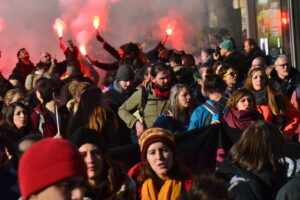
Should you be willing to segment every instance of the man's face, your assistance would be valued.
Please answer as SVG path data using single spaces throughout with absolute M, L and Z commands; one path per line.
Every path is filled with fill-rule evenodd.
M 51 56 L 48 52 L 44 52 L 41 54 L 40 61 L 44 63 L 51 64 Z
M 30 56 L 28 51 L 25 49 L 23 50 L 21 50 L 18 58 L 22 60 L 25 59 L 29 59 Z
M 220 46 L 220 54 L 221 56 L 225 56 L 227 52 L 228 51 Z
M 125 51 L 124 50 L 120 48 L 118 51 L 118 52 L 120 56 L 120 58 L 123 58 L 125 55 Z
M 163 50 L 162 48 L 159 52 L 159 57 L 163 60 L 167 60 L 169 57 L 169 51 L 168 50 L 163 48 Z
M 254 47 L 252 46 L 254 45 L 249 45 L 249 43 L 250 42 L 246 41 L 244 43 L 244 50 L 246 54 L 249 54 Z
M 208 54 L 206 52 L 202 51 L 201 52 L 200 56 L 202 63 L 208 56 Z
M 155 77 L 151 77 L 152 82 L 154 82 L 160 89 L 164 91 L 168 91 L 170 88 L 171 77 L 170 76 L 170 71 L 168 70 L 164 71 L 162 71 L 158 72 L 156 76 Z
M 284 78 L 288 76 L 289 74 L 290 68 L 287 58 L 281 57 L 279 57 L 277 61 L 275 66 L 275 70 L 276 70 L 278 75 L 280 78 Z
M 255 58 L 252 62 L 251 69 L 256 68 L 264 68 L 265 67 L 263 61 L 262 63 L 261 59 L 259 59 Z
M 126 91 L 127 90 L 131 88 L 132 82 L 133 81 L 120 81 L 118 82 L 120 87 Z
M 83 177 L 72 177 L 59 182 L 49 186 L 37 194 L 32 195 L 30 199 L 33 200 L 72 200 L 70 199 L 78 200 L 83 198 L 84 196 L 84 190 L 82 186 L 84 182 L 85 181 Z

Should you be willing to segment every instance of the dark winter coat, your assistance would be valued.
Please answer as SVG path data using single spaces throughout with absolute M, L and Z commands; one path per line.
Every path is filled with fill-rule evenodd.
M 262 50 L 259 47 L 255 47 L 257 48 L 252 49 L 250 53 L 244 57 L 241 68 L 241 72 L 240 73 L 244 75 L 245 76 L 246 76 L 248 72 L 252 65 L 252 61 L 256 58 L 258 57 L 262 57 L 266 59 L 266 56 Z
M 279 78 L 275 69 L 272 70 L 270 74 L 270 82 L 275 89 L 282 94 L 288 96 L 290 99 L 291 97 L 293 92 L 297 86 L 300 86 L 300 74 L 295 68 L 291 67 L 290 68 L 290 74 L 286 80 L 286 81 Z
M 300 175 L 298 172 L 298 174 L 281 188 L 278 193 L 276 197 L 276 200 L 293 200 L 300 199 Z
M 31 61 L 29 65 L 24 64 L 22 61 L 19 61 L 16 65 L 12 72 L 12 74 L 15 74 L 21 77 L 23 82 L 24 83 L 27 76 L 28 75 L 35 69 L 34 65 Z
M 278 191 L 286 182 L 287 178 L 285 173 L 279 174 L 275 174 L 271 172 L 267 169 L 263 169 L 260 173 L 251 172 L 247 171 L 238 165 L 237 164 L 233 164 L 230 160 L 226 159 L 218 166 L 219 170 L 218 169 L 217 174 L 224 177 L 228 182 L 228 190 L 233 200 L 255 200 L 259 199 L 264 200 L 275 199 L 276 195 Z

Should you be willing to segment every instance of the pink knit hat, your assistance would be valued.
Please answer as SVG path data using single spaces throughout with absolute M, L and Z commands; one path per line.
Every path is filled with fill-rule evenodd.
M 75 176 L 81 176 L 86 177 L 86 166 L 82 157 L 78 150 L 71 142 L 62 139 L 58 139 L 46 138 L 39 141 L 32 145 L 21 157 L 19 165 L 19 184 L 22 196 L 24 200 L 28 200 L 29 196 L 55 183 L 67 178 Z

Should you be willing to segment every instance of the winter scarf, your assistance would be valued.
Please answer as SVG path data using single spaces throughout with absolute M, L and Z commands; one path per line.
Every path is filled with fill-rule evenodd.
M 168 179 L 165 181 L 161 188 L 159 192 L 156 191 L 154 184 L 152 179 L 149 178 L 143 183 L 142 188 L 142 200 L 150 200 L 148 199 L 155 200 L 165 200 L 178 199 L 176 198 L 180 196 L 181 190 L 182 184 L 180 180 Z
M 170 90 L 166 91 L 161 91 L 161 90 L 156 84 L 152 82 L 153 87 L 155 95 L 158 97 L 165 99 L 168 99 L 170 94 Z
M 268 104 L 267 91 L 265 88 L 264 90 L 256 91 L 252 91 L 256 99 L 256 104 L 259 105 L 266 105 Z
M 113 88 L 118 92 L 124 95 L 129 97 L 132 93 L 133 92 L 133 88 L 132 87 L 127 90 L 125 90 L 121 87 L 120 86 L 116 80 L 113 82 Z
M 224 120 L 225 120 L 229 127 L 239 129 L 243 131 L 250 125 L 254 122 L 259 120 L 263 120 L 264 119 L 262 115 L 257 111 L 255 110 L 236 110 L 232 109 L 228 111 L 223 115 Z

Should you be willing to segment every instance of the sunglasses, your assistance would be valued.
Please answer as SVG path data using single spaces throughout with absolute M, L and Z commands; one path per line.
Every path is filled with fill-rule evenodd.
M 225 73 L 223 76 L 224 76 L 224 77 L 228 75 L 233 76 L 237 76 L 238 74 L 238 72 L 234 71 L 232 72 Z

